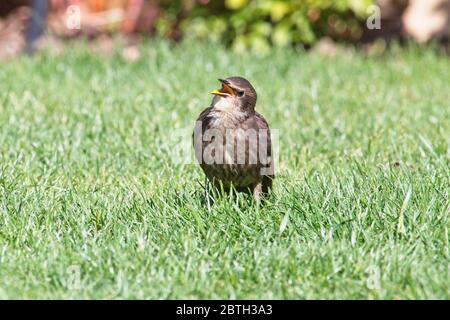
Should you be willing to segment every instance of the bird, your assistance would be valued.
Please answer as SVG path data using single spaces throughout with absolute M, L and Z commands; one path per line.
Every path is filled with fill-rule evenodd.
M 234 76 L 224 79 L 218 79 L 222 88 L 209 92 L 214 95 L 210 106 L 203 110 L 197 118 L 193 135 L 193 143 L 195 151 L 195 156 L 208 180 L 216 187 L 228 192 L 233 188 L 237 191 L 252 194 L 255 203 L 259 203 L 268 194 L 272 187 L 274 176 L 274 166 L 272 152 L 272 144 L 269 125 L 265 118 L 255 110 L 257 98 L 257 94 L 251 83 L 245 78 L 238 76 Z

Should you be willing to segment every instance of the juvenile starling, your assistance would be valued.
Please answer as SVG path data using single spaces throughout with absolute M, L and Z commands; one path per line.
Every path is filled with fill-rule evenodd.
M 267 122 L 262 115 L 255 111 L 257 95 L 255 90 L 248 80 L 241 77 L 230 77 L 224 80 L 219 79 L 222 85 L 221 90 L 215 90 L 211 92 L 214 96 L 210 107 L 206 108 L 198 117 L 193 137 L 196 158 L 208 179 L 217 187 L 223 187 L 226 192 L 232 187 L 239 192 L 252 192 L 255 202 L 259 202 L 262 194 L 266 194 L 271 187 L 274 176 L 274 171 L 271 140 L 269 127 Z

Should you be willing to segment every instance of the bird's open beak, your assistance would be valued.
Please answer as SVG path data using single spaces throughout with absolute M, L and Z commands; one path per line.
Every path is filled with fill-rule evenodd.
M 222 82 L 222 88 L 219 90 L 214 90 L 210 92 L 211 94 L 225 96 L 234 96 L 235 94 L 234 90 L 229 86 L 221 80 L 220 79 L 218 80 Z

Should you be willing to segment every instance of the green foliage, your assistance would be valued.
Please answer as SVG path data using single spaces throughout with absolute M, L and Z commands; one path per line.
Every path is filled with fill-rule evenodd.
M 160 33 L 167 35 L 173 32 L 172 28 L 180 28 L 179 32 L 186 38 L 201 38 L 216 41 L 220 41 L 231 46 L 238 51 L 252 49 L 258 52 L 266 52 L 271 46 L 284 47 L 296 44 L 311 45 L 321 37 L 326 35 L 338 39 L 349 41 L 354 41 L 359 39 L 362 33 L 361 25 L 366 15 L 366 9 L 374 0 L 334 0 L 256 0 L 190 1 L 186 1 L 160 2 L 161 6 L 166 9 L 158 24 Z

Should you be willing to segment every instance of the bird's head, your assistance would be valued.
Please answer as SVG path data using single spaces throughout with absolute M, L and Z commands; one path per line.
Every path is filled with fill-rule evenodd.
M 214 96 L 212 103 L 212 106 L 217 109 L 238 110 L 246 112 L 254 111 L 257 99 L 257 95 L 255 90 L 247 79 L 235 76 L 224 79 L 219 79 L 222 85 L 220 89 L 211 91 Z

